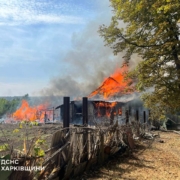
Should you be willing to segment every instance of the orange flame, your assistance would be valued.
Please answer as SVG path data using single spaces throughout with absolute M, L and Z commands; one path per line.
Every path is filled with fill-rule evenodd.
M 30 107 L 27 101 L 26 100 L 22 100 L 22 102 L 21 107 L 17 110 L 16 111 L 13 115 L 13 116 L 15 120 L 22 120 L 33 121 L 39 119 L 39 120 L 43 118 L 44 116 L 45 115 L 41 113 L 42 108 L 43 109 L 46 109 L 48 106 L 47 102 L 46 104 L 45 104 L 34 107 Z
M 122 109 L 120 107 L 118 110 L 118 115 L 122 115 Z
M 97 110 L 97 117 L 101 117 L 105 116 L 110 117 L 110 116 L 112 112 L 111 112 L 113 108 L 118 103 L 116 102 L 95 102 L 95 106 Z
M 107 99 L 114 96 L 122 94 L 126 94 L 131 92 L 134 91 L 132 87 L 131 87 L 128 85 L 132 83 L 132 80 L 129 79 L 125 80 L 125 73 L 126 75 L 128 71 L 128 67 L 125 63 L 121 68 L 116 69 L 116 71 L 109 77 L 105 79 L 99 88 L 98 88 L 89 95 L 89 98 L 91 98 L 97 95 L 99 95 L 103 96 L 104 99 Z

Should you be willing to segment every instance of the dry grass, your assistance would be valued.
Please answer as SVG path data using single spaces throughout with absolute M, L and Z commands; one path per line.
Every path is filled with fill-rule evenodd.
M 176 134 L 172 132 L 160 132 L 160 137 L 156 138 L 153 143 L 149 147 L 149 143 L 146 141 L 139 143 L 136 148 L 132 153 L 121 156 L 116 156 L 111 160 L 103 167 L 96 171 L 87 174 L 84 179 L 91 180 L 149 180 L 180 180 L 180 135 Z M 160 143 L 159 140 L 165 141 L 162 143 Z

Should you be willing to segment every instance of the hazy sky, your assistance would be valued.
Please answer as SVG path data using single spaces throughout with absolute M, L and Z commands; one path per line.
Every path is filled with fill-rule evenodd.
M 82 0 L 1 0 L 0 3 L 0 96 L 8 96 L 23 95 L 27 93 L 31 95 L 85 95 L 93 91 L 105 77 L 112 73 L 115 67 L 119 65 L 122 61 L 121 57 L 114 57 L 111 49 L 104 46 L 103 40 L 97 32 L 100 25 L 110 23 L 111 11 L 108 0 L 90 0 L 86 1 Z

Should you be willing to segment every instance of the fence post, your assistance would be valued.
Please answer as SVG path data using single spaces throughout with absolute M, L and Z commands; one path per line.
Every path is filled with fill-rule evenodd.
M 55 108 L 53 106 L 53 123 L 55 119 Z
M 126 117 L 126 126 L 129 122 L 129 111 L 127 109 L 125 113 Z
M 83 97 L 83 105 L 82 109 L 83 121 L 83 125 L 88 125 L 88 98 L 87 97 Z
M 144 117 L 143 115 L 144 119 L 144 123 L 146 123 L 146 111 L 144 111 Z
M 146 124 L 146 111 L 143 112 L 144 124 L 144 132 L 146 128 L 145 122 Z
M 69 127 L 69 123 L 70 121 L 69 122 L 70 116 L 70 109 L 69 111 L 70 105 L 70 97 L 64 97 L 63 100 L 63 128 Z
M 136 110 L 136 120 L 139 121 L 139 112 L 140 111 Z
M 88 99 L 87 97 L 83 97 L 83 104 L 82 108 L 83 124 L 84 126 L 88 126 Z M 88 131 L 85 127 L 84 129 L 83 138 L 83 143 L 84 151 L 83 153 L 85 154 L 84 159 L 86 162 L 88 159 Z

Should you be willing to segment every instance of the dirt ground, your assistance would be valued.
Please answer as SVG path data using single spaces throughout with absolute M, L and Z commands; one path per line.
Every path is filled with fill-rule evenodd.
M 155 131 L 154 134 L 158 135 L 154 140 L 150 142 L 146 140 L 136 141 L 136 148 L 132 152 L 128 152 L 123 155 L 116 155 L 112 157 L 102 167 L 83 174 L 78 180 L 180 180 L 180 135 L 173 132 L 163 132 Z M 20 132 L 16 133 L 12 133 L 14 129 L 19 127 L 16 125 L 1 125 L 0 138 L 0 144 L 6 143 L 8 139 L 12 142 L 14 146 L 19 147 L 19 145 L 22 145 L 24 133 Z M 42 137 L 46 138 L 47 144 L 49 144 L 51 140 L 53 132 L 54 132 L 61 128 L 61 126 L 47 125 L 49 126 L 42 126 L 33 128 L 29 128 L 28 135 L 29 133 L 29 137 L 39 134 Z M 19 141 L 16 140 L 19 139 Z
M 180 135 L 173 132 L 157 132 L 156 130 L 155 134 L 159 134 L 159 136 L 151 143 L 144 141 L 137 143 L 136 149 L 131 153 L 127 153 L 123 155 L 116 155 L 110 160 L 102 167 L 98 170 L 92 171 L 82 177 L 82 179 L 91 180 L 149 180 L 180 180 Z
M 27 126 L 23 125 L 22 129 L 19 128 L 19 124 L 0 124 L 0 146 L 4 144 L 8 144 L 10 148 L 11 147 L 13 146 L 13 150 L 14 149 L 22 150 L 24 147 L 24 139 L 26 139 L 27 145 L 31 146 L 31 140 L 35 137 L 46 140 L 46 144 L 44 148 L 45 148 L 44 150 L 48 149 L 50 144 L 51 144 L 51 141 L 53 133 L 60 129 L 62 129 L 62 125 L 60 124 L 45 124 L 47 125 L 42 124 L 41 126 Z M 9 150 L 7 151 L 8 150 L 0 152 L 0 157 L 9 153 Z M 16 132 L 15 132 L 13 131 L 17 129 L 20 131 Z

